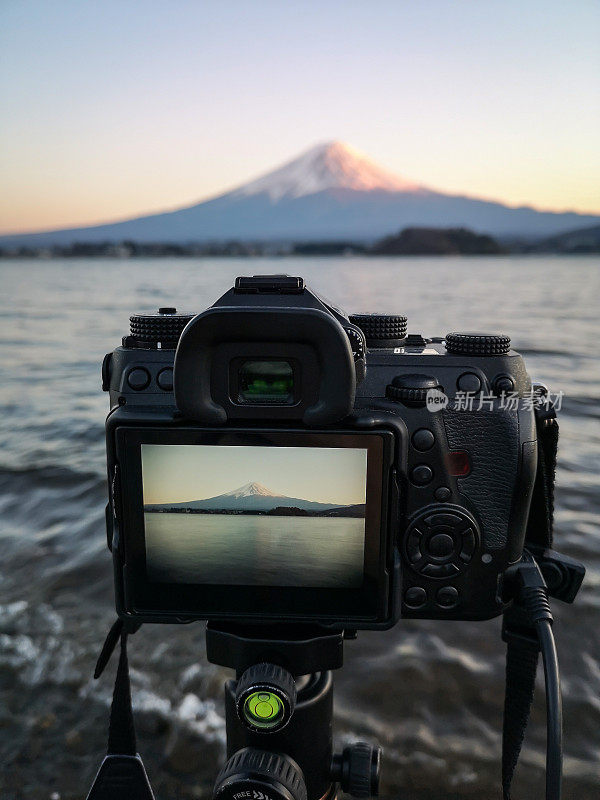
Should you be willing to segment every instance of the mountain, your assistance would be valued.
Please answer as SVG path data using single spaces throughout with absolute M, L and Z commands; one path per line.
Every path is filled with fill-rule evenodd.
M 536 243 L 535 250 L 542 252 L 552 252 L 570 254 L 600 253 L 600 224 L 595 226 L 574 230 L 548 238 Z
M 188 207 L 103 225 L 0 237 L 0 247 L 39 247 L 68 245 L 74 242 L 120 242 L 124 241 L 186 243 L 239 239 L 249 241 L 285 241 L 334 240 L 371 241 L 406 227 L 469 227 L 477 232 L 506 237 L 548 237 L 577 228 L 600 223 L 600 215 L 587 215 L 570 212 L 546 212 L 523 206 L 515 208 L 496 202 L 436 191 L 392 174 L 342 142 L 331 142 L 314 147 L 288 163 L 232 191 Z
M 251 482 L 232 491 L 217 496 L 204 499 L 174 503 L 148 504 L 144 506 L 145 511 L 185 510 L 189 509 L 195 511 L 266 512 L 278 507 L 285 508 L 294 508 L 312 512 L 323 512 L 329 510 L 347 508 L 342 505 L 334 503 L 322 503 L 284 496 L 277 495 L 259 483 Z

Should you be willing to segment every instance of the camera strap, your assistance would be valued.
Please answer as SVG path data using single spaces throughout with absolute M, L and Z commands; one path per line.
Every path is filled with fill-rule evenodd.
M 504 800 L 510 800 L 511 784 L 520 753 L 532 706 L 539 655 L 541 646 L 536 628 L 530 619 L 525 607 L 516 600 L 503 614 L 502 637 L 507 644 L 502 750 L 502 787 Z M 554 504 L 554 490 L 559 431 L 555 410 L 544 394 L 539 392 L 535 408 L 535 415 L 538 446 L 537 468 L 524 546 L 536 552 L 551 547 L 553 536 Z
M 137 752 L 136 737 L 133 718 L 127 650 L 127 637 L 140 627 L 131 626 L 119 619 L 112 626 L 107 636 L 98 660 L 94 674 L 96 679 L 102 674 L 118 642 L 120 641 L 120 655 L 116 676 L 110 714 L 107 754 L 104 758 L 88 794 L 87 800 L 154 800 L 154 796 L 141 758 Z

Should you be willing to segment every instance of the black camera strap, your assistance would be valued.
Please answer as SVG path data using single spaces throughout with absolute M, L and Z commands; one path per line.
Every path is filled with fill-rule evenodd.
M 121 620 L 117 620 L 109 631 L 98 660 L 94 675 L 95 679 L 101 675 L 120 639 L 120 654 L 114 688 L 110 714 L 107 754 L 104 758 L 86 800 L 155 800 L 142 760 L 137 752 L 135 729 L 132 710 L 127 648 L 128 635 L 138 629 L 127 625 Z
M 536 675 L 541 644 L 538 632 L 527 607 L 516 597 L 512 605 L 503 615 L 502 638 L 507 643 L 502 752 L 502 787 L 504 800 L 510 800 L 511 784 L 520 753 L 530 714 L 534 693 Z M 551 547 L 553 536 L 554 504 L 554 490 L 559 428 L 554 407 L 540 391 L 537 398 L 535 413 L 538 447 L 537 469 L 524 546 L 538 553 Z M 560 796 L 561 762 L 559 757 L 559 764 L 553 766 L 547 776 L 547 797 Z M 558 794 L 549 794 L 549 783 L 553 783 Z M 560 729 L 556 734 L 560 740 Z

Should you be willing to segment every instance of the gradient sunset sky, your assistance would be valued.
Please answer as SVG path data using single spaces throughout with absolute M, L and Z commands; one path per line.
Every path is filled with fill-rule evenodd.
M 364 503 L 366 494 L 367 450 L 350 448 L 231 446 L 185 445 L 161 445 L 143 444 L 142 450 L 143 499 L 146 504 L 177 502 L 210 498 L 235 490 L 248 483 L 259 483 L 276 495 L 342 505 Z
M 298 4 L 267 0 L 206 2 L 104 0 L 100 3 L 56 0 L 2 0 L 0 7 L 0 233 L 98 223 L 188 204 L 227 190 L 283 162 L 318 142 L 344 139 L 388 169 L 433 188 L 554 210 L 600 211 L 600 3 L 595 0 L 476 0 L 306 1 Z

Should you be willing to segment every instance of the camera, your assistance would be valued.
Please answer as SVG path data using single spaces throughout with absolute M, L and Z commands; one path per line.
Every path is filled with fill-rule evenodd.
M 213 306 L 195 316 L 164 307 L 156 314 L 134 314 L 130 319 L 131 331 L 103 363 L 103 388 L 110 393 L 110 410 L 106 423 L 109 491 L 107 534 L 114 564 L 117 612 L 123 618 L 157 622 L 217 621 L 236 623 L 315 623 L 335 629 L 385 629 L 401 618 L 487 619 L 504 612 L 503 575 L 521 557 L 537 464 L 537 446 L 531 382 L 522 359 L 504 334 L 450 333 L 443 338 L 408 334 L 406 316 L 344 313 L 309 289 L 299 276 L 242 276 Z

